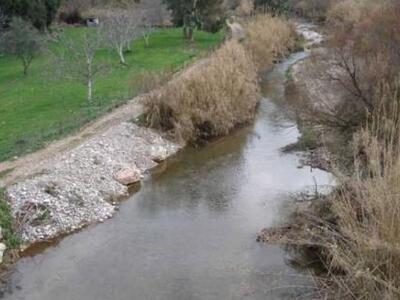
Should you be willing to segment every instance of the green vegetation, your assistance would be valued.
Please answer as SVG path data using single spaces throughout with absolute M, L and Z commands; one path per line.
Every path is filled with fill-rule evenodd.
M 94 85 L 94 97 L 93 104 L 89 106 L 86 101 L 86 88 L 79 83 L 54 79 L 52 69 L 56 68 L 47 54 L 43 54 L 33 61 L 28 76 L 23 76 L 21 71 L 20 62 L 17 57 L 9 56 L 0 57 L 0 161 L 35 150 L 42 146 L 47 142 L 69 133 L 108 110 L 112 107 L 123 103 L 134 96 L 140 88 L 139 83 L 132 80 L 144 71 L 160 71 L 171 68 L 176 69 L 197 56 L 217 45 L 221 39 L 221 33 L 213 34 L 202 32 L 196 32 L 196 44 L 188 45 L 182 38 L 181 29 L 160 29 L 150 36 L 150 45 L 146 48 L 143 40 L 139 40 L 133 43 L 131 52 L 126 54 L 127 67 L 121 66 L 117 58 L 105 49 L 99 51 L 97 58 L 111 64 L 112 68 L 110 72 L 98 78 Z M 64 32 L 72 38 L 84 34 L 87 28 L 66 28 Z M 53 42 L 50 47 L 58 47 Z
M 8 249 L 14 249 L 18 247 L 20 245 L 21 241 L 19 237 L 14 233 L 13 225 L 13 221 L 10 210 L 10 207 L 7 201 L 5 200 L 4 191 L 1 187 L 0 189 L 0 227 L 2 228 L 2 232 L 5 243 Z
M 163 0 L 172 14 L 174 24 L 178 26 L 183 26 L 184 37 L 189 40 L 193 40 L 193 33 L 195 28 L 198 27 L 211 32 L 216 32 L 223 26 L 226 15 L 226 13 L 223 0 L 199 0 L 195 1 L 189 0 Z
M 56 16 L 59 7 L 62 2 L 59 0 L 2 0 L 0 3 L 0 10 L 10 19 L 13 17 L 20 17 L 32 23 L 37 29 L 43 30 L 49 27 L 53 21 Z
M 38 54 L 42 47 L 43 38 L 40 36 L 38 31 L 29 23 L 18 17 L 14 17 L 8 26 L 10 27 L 8 31 L 0 37 L 0 50 L 1 52 L 9 55 L 13 55 L 19 59 L 23 68 L 23 74 L 26 75 L 28 74 L 28 70 L 33 60 Z

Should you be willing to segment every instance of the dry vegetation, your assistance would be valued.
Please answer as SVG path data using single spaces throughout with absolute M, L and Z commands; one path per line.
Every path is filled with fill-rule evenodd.
M 273 17 L 267 14 L 260 14 L 249 20 L 246 25 L 247 37 L 245 44 L 246 48 L 248 49 L 257 65 L 262 69 L 271 68 L 274 62 L 287 55 L 290 51 L 294 49 L 296 45 L 296 34 L 292 25 L 286 20 L 280 17 Z
M 268 15 L 262 15 L 250 20 L 247 25 L 248 35 L 243 45 L 235 40 L 228 41 L 209 57 L 197 63 L 182 74 L 178 75 L 161 89 L 148 94 L 144 99 L 145 112 L 141 120 L 145 125 L 169 131 L 177 139 L 184 142 L 194 143 L 227 134 L 236 127 L 249 122 L 253 119 L 259 98 L 259 92 L 257 68 L 271 68 L 273 62 L 287 54 L 295 43 L 295 36 L 294 30 L 288 21 Z M 158 84 L 163 82 L 164 78 L 155 78 L 149 74 L 150 82 Z
M 320 125 L 324 125 L 330 128 L 340 125 L 332 120 L 339 120 L 352 126 L 342 126 L 338 132 L 343 135 L 353 134 L 352 144 L 346 141 L 349 151 L 352 151 L 352 166 L 346 173 L 336 170 L 338 185 L 335 191 L 322 201 L 314 204 L 311 209 L 300 216 L 296 214 L 295 222 L 299 222 L 295 229 L 302 228 L 298 243 L 316 251 L 327 272 L 324 282 L 328 292 L 328 298 L 341 299 L 400 299 L 400 293 L 400 148 L 400 105 L 399 88 L 400 56 L 400 37 L 399 33 L 400 3 L 394 0 L 381 1 L 355 0 L 345 0 L 336 2 L 328 13 L 329 40 L 326 44 L 327 52 L 323 58 L 330 67 L 338 71 L 327 75 L 331 81 L 341 86 L 347 93 L 342 105 L 328 115 L 320 114 L 313 120 Z
M 379 98 L 379 107 L 369 119 L 368 124 L 356 133 L 353 140 L 354 158 L 354 172 L 350 175 L 338 174 L 339 185 L 332 194 L 313 205 L 310 211 L 295 215 L 296 229 L 302 233 L 292 237 L 291 243 L 296 243 L 304 248 L 313 249 L 327 271 L 327 276 L 320 281 L 326 286 L 327 298 L 338 299 L 400 299 L 400 203 L 399 199 L 400 189 L 400 96 L 385 87 L 385 92 Z
M 259 90 L 256 69 L 250 57 L 242 45 L 235 41 L 228 41 L 207 59 L 196 64 L 175 78 L 163 88 L 147 95 L 144 100 L 146 110 L 143 121 L 149 126 L 166 130 L 172 132 L 177 139 L 182 141 L 193 142 L 227 134 L 236 126 L 252 121 L 259 98 Z
M 354 140 L 355 144 L 355 172 L 351 178 L 344 178 L 340 191 L 332 202 L 332 211 L 337 217 L 337 227 L 335 231 L 329 232 L 332 240 L 328 246 L 332 269 L 341 270 L 345 275 L 334 277 L 335 281 L 343 292 L 348 291 L 348 296 L 361 299 L 398 299 L 400 295 L 400 203 L 399 199 L 400 191 L 400 139 L 398 96 L 392 105 L 393 111 L 380 110 L 379 114 L 371 120 L 369 126 L 357 133 Z

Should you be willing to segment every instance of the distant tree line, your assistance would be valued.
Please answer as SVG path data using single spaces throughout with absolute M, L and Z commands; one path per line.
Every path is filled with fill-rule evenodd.
M 19 17 L 25 20 L 30 22 L 33 26 L 42 31 L 49 27 L 55 18 L 57 14 L 59 8 L 61 4 L 61 0 L 0 0 L 0 9 L 7 19 L 7 24 L 9 24 L 13 17 Z

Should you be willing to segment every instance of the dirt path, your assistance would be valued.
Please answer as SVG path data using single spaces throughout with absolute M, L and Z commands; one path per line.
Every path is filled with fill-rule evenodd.
M 46 163 L 54 158 L 61 153 L 71 149 L 81 144 L 97 134 L 101 134 L 111 127 L 134 118 L 138 116 L 142 111 L 141 105 L 139 103 L 139 97 L 137 97 L 122 106 L 86 125 L 77 132 L 63 139 L 52 142 L 44 148 L 35 152 L 18 158 L 14 160 L 0 162 L 0 174 L 5 174 L 0 177 L 0 187 L 5 187 L 16 181 L 29 177 L 39 172 L 45 167 Z
M 99 118 L 86 125 L 75 133 L 62 139 L 51 142 L 44 148 L 32 153 L 16 158 L 18 159 L 0 162 L 0 187 L 6 187 L 13 183 L 29 178 L 43 170 L 54 159 L 61 156 L 61 154 L 82 144 L 92 137 L 103 133 L 112 127 L 135 118 L 139 116 L 143 111 L 139 100 L 144 96 L 138 96 L 130 101 L 126 104 Z M 179 80 L 183 77 L 187 77 L 193 72 L 207 64 L 208 60 L 207 57 L 197 60 L 173 75 L 171 81 Z M 157 93 L 160 89 L 155 89 L 152 93 Z

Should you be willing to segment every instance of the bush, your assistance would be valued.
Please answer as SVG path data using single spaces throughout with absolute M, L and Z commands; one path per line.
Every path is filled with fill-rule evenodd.
M 0 38 L 0 53 L 14 55 L 21 61 L 23 68 L 23 74 L 26 75 L 28 74 L 28 70 L 33 60 L 43 48 L 43 39 L 40 35 L 38 31 L 29 23 L 18 17 L 14 17 L 11 22 L 9 30 L 4 33 Z
M 267 14 L 265 15 L 259 15 L 253 18 L 246 24 L 247 34 L 245 45 L 252 55 L 253 59 L 260 68 L 264 69 L 272 67 L 275 61 L 287 55 L 291 49 L 294 49 L 296 45 L 296 34 L 294 29 L 288 21 L 279 17 L 273 17 Z
M 208 58 L 197 63 L 186 71 L 178 75 L 162 89 L 147 95 L 144 99 L 145 112 L 142 118 L 147 126 L 170 131 L 178 140 L 191 143 L 195 143 L 207 139 L 228 134 L 232 129 L 253 119 L 259 98 L 259 90 L 256 69 L 251 58 L 243 47 L 237 41 L 229 41 Z
M 374 97 L 376 93 L 376 88 L 383 82 L 390 83 L 394 82 L 400 70 L 400 35 L 399 30 L 400 2 L 394 0 L 376 3 L 366 1 L 352 2 L 346 0 L 334 5 L 329 15 L 329 19 L 331 31 L 331 37 L 328 44 L 329 54 L 333 58 L 332 63 L 343 75 L 333 79 L 342 83 L 343 88 L 349 91 L 362 106 L 371 113 L 375 109 Z
M 352 146 L 354 153 L 353 172 L 349 175 L 337 173 L 338 186 L 334 192 L 312 205 L 309 211 L 294 216 L 297 228 L 302 228 L 299 234 L 293 237 L 291 242 L 301 248 L 312 249 L 327 271 L 327 278 L 319 277 L 329 295 L 328 299 L 400 299 L 400 253 L 399 249 L 400 241 L 400 125 L 400 99 L 398 91 L 392 92 L 390 88 L 385 87 L 377 102 L 377 107 L 366 126 L 354 135 Z
M 355 172 L 352 177 L 343 179 L 341 191 L 332 202 L 332 209 L 338 218 L 338 227 L 333 236 L 332 243 L 329 249 L 332 267 L 342 270 L 346 276 L 339 276 L 335 278 L 340 287 L 352 291 L 354 295 L 362 296 L 366 299 L 396 299 L 400 297 L 400 254 L 399 250 L 400 238 L 400 204 L 398 196 L 400 192 L 400 122 L 399 99 L 397 94 L 392 97 L 385 96 L 381 98 L 380 107 L 367 126 L 356 135 L 354 140 L 355 160 Z M 391 107 L 391 111 L 386 110 Z

